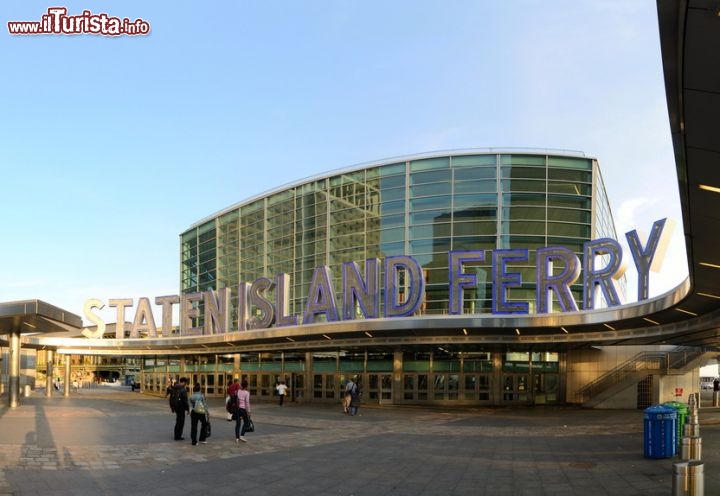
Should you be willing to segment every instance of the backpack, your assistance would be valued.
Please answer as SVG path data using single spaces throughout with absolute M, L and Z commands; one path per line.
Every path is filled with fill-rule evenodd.
M 238 410 L 238 401 L 237 394 L 233 394 L 229 395 L 228 400 L 226 403 L 226 408 L 227 412 L 233 414 L 237 412 Z
M 184 410 L 181 404 L 181 400 L 180 389 L 179 387 L 173 387 L 170 394 L 169 401 L 169 406 L 174 413 L 176 410 Z
M 206 414 L 207 412 L 205 403 L 203 398 L 194 401 L 193 411 L 194 411 L 198 414 Z

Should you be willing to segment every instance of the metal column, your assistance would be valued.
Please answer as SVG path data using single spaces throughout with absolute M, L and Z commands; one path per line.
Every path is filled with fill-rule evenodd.
M 8 377 L 9 401 L 9 405 L 12 409 L 19 405 L 20 386 L 20 331 L 13 331 L 10 333 L 9 366 Z
M 65 365 L 65 370 L 64 389 L 64 393 L 63 393 L 65 397 L 69 397 L 72 384 L 71 379 L 71 355 L 64 355 Z
M 45 396 L 51 398 L 54 387 L 53 388 L 54 380 L 53 382 L 54 373 L 53 368 L 54 362 L 54 358 L 55 354 L 53 350 L 47 350 L 47 356 L 46 379 L 46 389 Z

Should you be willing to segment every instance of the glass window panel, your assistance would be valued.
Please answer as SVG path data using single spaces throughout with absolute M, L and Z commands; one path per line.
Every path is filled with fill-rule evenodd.
M 514 155 L 501 155 L 501 165 L 523 165 L 546 166 L 546 157 L 543 155 L 540 156 L 536 155 L 512 154 Z
M 404 188 L 406 183 L 405 180 L 405 175 L 401 175 L 397 176 L 392 176 L 382 177 L 380 181 L 381 191 L 391 188 Z
M 434 158 L 415 160 L 410 162 L 410 169 L 412 172 L 436 169 L 449 168 L 450 161 L 449 157 L 437 157 L 439 158 Z
M 592 191 L 592 184 L 574 183 L 565 183 L 550 181 L 548 184 L 548 191 L 551 193 L 556 193 L 583 196 L 590 196 Z
M 592 160 L 584 158 L 568 157 L 550 156 L 548 159 L 548 167 L 572 168 L 577 169 L 592 170 Z
M 590 171 L 567 169 L 562 169 L 550 168 L 548 171 L 548 180 L 557 180 L 584 183 L 592 183 L 592 172 Z
M 432 209 L 445 208 L 449 210 L 451 205 L 451 196 L 447 195 L 449 196 L 431 197 L 410 200 L 412 210 L 427 210 Z
M 454 207 L 455 211 L 481 207 L 491 208 L 496 210 L 498 196 L 495 194 L 479 194 L 475 195 L 456 195 L 454 199 Z
M 451 158 L 453 167 L 469 167 L 483 165 L 495 165 L 497 161 L 497 155 L 493 154 L 488 155 L 475 155 L 455 156 Z
M 388 229 L 381 231 L 381 236 L 383 243 L 393 242 L 396 242 L 404 240 L 404 229 Z
M 456 182 L 454 185 L 455 194 L 482 193 L 493 193 L 497 192 L 497 185 L 496 181 L 485 181 L 479 180 L 477 181 L 470 181 Z
M 383 216 L 391 214 L 395 214 L 404 213 L 405 209 L 405 203 L 403 199 L 402 201 L 384 202 L 381 207 L 381 212 Z
M 571 239 L 559 237 L 548 237 L 547 242 L 547 246 L 562 246 L 567 248 L 578 254 L 581 254 L 583 250 L 583 241 L 579 241 L 576 239 Z
M 547 197 L 543 194 L 519 193 L 503 193 L 503 205 L 508 206 L 523 206 L 521 205 L 530 206 L 544 206 L 547 202 Z
M 501 168 L 501 177 L 504 179 L 537 179 L 546 180 L 545 168 L 538 168 L 514 166 L 510 167 L 505 166 Z
M 496 242 L 494 236 L 476 236 L 472 235 L 464 236 L 459 236 L 456 234 L 453 238 L 453 250 L 493 250 L 496 246 Z M 486 259 L 490 255 L 486 254 Z
M 590 224 L 591 220 L 591 215 L 589 211 L 583 210 L 548 208 L 548 220 L 571 222 Z
M 409 235 L 410 239 L 431 238 L 437 236 L 450 236 L 451 223 L 435 223 L 437 224 L 413 225 L 409 230 Z
M 380 250 L 384 256 L 405 255 L 405 246 L 404 242 L 394 243 L 390 242 L 386 242 L 382 241 L 381 243 Z
M 455 236 L 482 235 L 495 235 L 497 230 L 497 224 L 494 220 L 492 221 L 459 222 L 454 222 L 453 232 Z
M 546 189 L 546 185 L 545 181 L 533 180 L 526 180 L 515 179 L 511 180 L 502 180 L 502 187 L 503 191 L 520 192 L 524 191 L 527 192 L 544 192 Z
M 444 210 L 427 210 L 418 212 L 414 212 L 410 213 L 410 225 L 421 224 L 425 224 L 437 222 L 442 221 L 447 221 L 450 219 L 450 215 L 447 211 L 443 209 Z
M 414 240 L 410 241 L 410 247 L 413 255 L 414 254 L 440 253 L 449 251 L 451 246 L 450 238 L 438 238 L 434 239 Z
M 413 185 L 441 182 L 450 182 L 452 179 L 452 173 L 450 169 L 443 170 L 439 170 L 424 172 L 415 172 L 410 175 L 410 184 Z
M 514 222 L 510 221 L 509 224 L 509 228 L 507 232 L 512 235 L 517 234 L 545 235 L 545 221 L 539 222 L 528 221 L 520 222 Z
M 456 210 L 452 218 L 456 221 L 461 221 L 466 222 L 476 220 L 476 221 L 495 220 L 497 216 L 497 207 L 486 207 L 467 208 L 463 210 Z
M 401 188 L 384 189 L 381 194 L 380 200 L 383 202 L 399 200 L 403 200 L 405 197 L 405 187 Z
M 482 180 L 496 180 L 497 176 L 497 169 L 494 167 L 474 167 L 472 168 L 454 170 L 454 175 L 455 181 Z
M 512 207 L 510 208 L 503 209 L 504 214 L 503 219 L 518 220 L 545 220 L 546 213 L 545 208 L 531 207 Z
M 449 182 L 443 182 L 441 183 L 437 183 L 421 185 L 411 186 L 409 191 L 410 195 L 410 198 L 415 198 L 429 196 L 440 196 L 438 195 L 449 196 L 452 192 L 452 184 Z
M 571 208 L 590 210 L 591 206 L 590 198 L 584 197 L 563 196 L 553 195 L 548 195 L 548 207 Z
M 590 226 L 587 225 L 551 222 L 548 222 L 548 233 L 557 236 L 564 236 L 590 239 Z
M 387 228 L 391 228 L 404 227 L 405 220 L 405 216 L 403 212 L 403 214 L 391 215 L 386 215 L 381 218 L 381 226 L 383 229 Z
M 379 174 L 383 179 L 388 176 L 399 174 L 404 174 L 406 167 L 404 162 L 400 163 L 384 165 L 378 168 Z

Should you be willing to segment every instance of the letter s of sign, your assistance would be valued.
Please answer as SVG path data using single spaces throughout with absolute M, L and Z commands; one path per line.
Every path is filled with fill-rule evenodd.
M 102 301 L 98 299 L 88 299 L 85 303 L 83 309 L 85 317 L 92 322 L 97 325 L 97 328 L 94 332 L 86 328 L 81 333 L 86 337 L 92 339 L 102 339 L 106 329 L 106 324 L 97 314 L 92 313 L 92 309 L 96 308 L 100 310 L 105 307 Z

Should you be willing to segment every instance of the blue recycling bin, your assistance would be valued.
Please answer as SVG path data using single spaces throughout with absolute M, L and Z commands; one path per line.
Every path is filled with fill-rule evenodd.
M 644 457 L 649 458 L 669 458 L 675 456 L 677 449 L 677 409 L 662 405 L 654 405 L 644 410 L 644 434 L 643 438 L 644 450 Z

